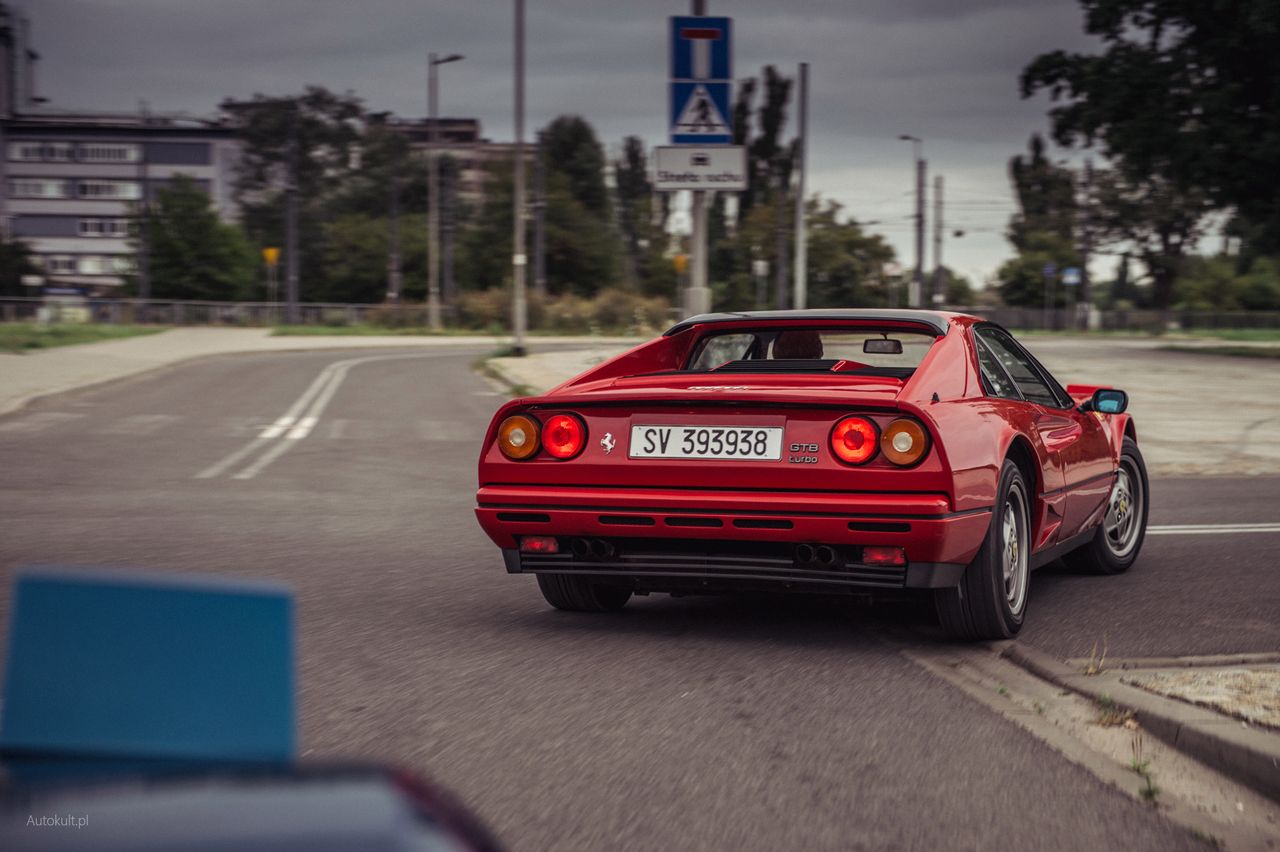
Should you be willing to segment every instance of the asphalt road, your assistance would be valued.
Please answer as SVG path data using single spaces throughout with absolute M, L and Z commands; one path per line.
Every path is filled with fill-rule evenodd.
M 457 791 L 513 849 L 1043 848 L 1092 850 L 1204 848 L 1186 832 L 1114 790 L 900 654 L 905 630 L 916 644 L 935 632 L 918 607 L 768 598 L 638 599 L 620 615 L 586 616 L 554 612 L 542 602 L 531 577 L 510 577 L 471 516 L 478 442 L 499 397 L 469 368 L 480 352 L 325 352 L 221 357 L 51 399 L 0 421 L 0 576 L 5 588 L 16 565 L 108 565 L 279 579 L 295 586 L 299 605 L 303 741 L 306 754 L 381 757 L 422 771 Z M 1115 657 L 1280 649 L 1280 580 L 1268 555 L 1280 542 L 1276 534 L 1151 537 L 1135 569 L 1121 578 L 1080 577 L 1054 570 L 1033 575 L 1030 623 L 1022 638 L 1061 656 L 1080 655 L 1105 636 Z M 1280 516 L 1280 478 L 1160 480 L 1153 483 L 1153 524 L 1270 521 Z

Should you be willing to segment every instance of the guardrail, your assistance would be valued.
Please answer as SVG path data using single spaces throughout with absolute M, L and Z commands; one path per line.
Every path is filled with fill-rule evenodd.
M 0 299 L 0 321 L 80 322 L 215 326 L 272 326 L 284 320 L 286 305 L 280 302 L 234 302 L 218 301 L 12 297 Z M 1046 312 L 1039 308 L 995 307 L 951 308 L 951 310 L 973 313 L 1014 330 L 1073 329 L 1159 333 L 1170 331 L 1202 331 L 1220 329 L 1280 329 L 1280 311 L 1231 311 L 1227 312 L 1131 310 L 1095 311 L 1089 316 L 1068 308 Z M 371 323 L 393 327 L 422 327 L 428 325 L 427 308 L 418 302 L 397 306 L 361 303 L 304 303 L 297 306 L 300 325 L 341 326 Z

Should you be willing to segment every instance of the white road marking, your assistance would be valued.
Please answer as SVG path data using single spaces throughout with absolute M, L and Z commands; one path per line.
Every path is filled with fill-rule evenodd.
M 43 412 L 26 416 L 0 425 L 0 432 L 8 432 L 26 434 L 39 433 L 83 418 L 88 415 L 83 413 Z
M 413 354 L 370 356 L 335 362 L 327 365 L 292 406 L 257 438 L 213 465 L 197 473 L 195 478 L 212 478 L 220 475 L 262 449 L 261 454 L 252 463 L 232 475 L 236 479 L 251 479 L 311 433 L 349 372 L 353 367 L 370 362 L 419 358 L 442 357 L 437 353 L 417 353 Z
M 1241 535 L 1254 532 L 1280 532 L 1280 523 L 1176 523 L 1172 525 L 1156 527 L 1147 527 L 1147 536 L 1196 536 Z
M 293 424 L 296 418 L 289 416 L 285 416 L 280 418 L 274 423 L 263 430 L 260 437 L 267 439 L 277 438 L 284 434 Z
M 292 440 L 298 440 L 306 437 L 314 427 L 317 421 L 317 417 L 304 417 L 287 432 L 286 438 Z

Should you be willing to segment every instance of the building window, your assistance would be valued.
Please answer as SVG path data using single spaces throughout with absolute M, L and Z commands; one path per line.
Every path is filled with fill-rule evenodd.
M 117 200 L 138 200 L 141 196 L 139 183 L 128 181 L 94 180 L 85 180 L 78 183 L 78 194 L 80 198 L 88 199 Z
M 66 181 L 59 179 L 16 178 L 9 180 L 9 193 L 12 198 L 68 198 L 68 189 Z
M 130 232 L 130 220 L 119 218 L 107 219 L 91 218 L 79 219 L 79 235 L 83 237 L 101 237 L 122 238 L 127 236 Z
M 89 144 L 80 144 L 78 152 L 78 159 L 83 162 L 102 163 L 133 163 L 139 160 L 139 146 L 131 144 L 103 144 L 91 143 Z
M 37 258 L 42 264 L 47 272 L 51 274 L 74 274 L 77 270 L 77 257 L 69 255 L 49 255 L 42 258 Z
M 75 147 L 72 143 L 66 142 L 32 141 L 21 141 L 8 144 L 8 159 L 12 161 L 39 162 L 43 161 L 60 162 L 68 162 L 73 160 Z

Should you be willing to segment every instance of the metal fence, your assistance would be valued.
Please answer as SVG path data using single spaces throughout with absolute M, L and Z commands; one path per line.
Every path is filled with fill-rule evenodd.
M 179 300 L 26 298 L 0 298 L 0 322 L 85 322 L 115 324 L 156 324 L 161 325 L 267 327 L 283 322 L 286 304 L 277 302 L 236 302 Z M 1048 311 L 1038 308 L 995 307 L 954 308 L 972 313 L 1016 330 L 1051 330 L 1084 329 L 1154 333 L 1227 329 L 1280 329 L 1280 311 L 1233 311 L 1227 312 L 1131 310 L 1095 311 L 1088 315 L 1070 308 Z M 426 306 L 417 303 L 394 306 L 380 304 L 306 303 L 298 305 L 299 322 L 303 325 L 340 327 L 365 323 L 390 327 L 425 327 L 428 323 Z

